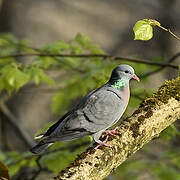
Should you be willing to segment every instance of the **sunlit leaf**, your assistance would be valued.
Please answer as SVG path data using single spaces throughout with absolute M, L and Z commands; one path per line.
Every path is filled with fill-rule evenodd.
M 78 33 L 75 38 L 75 42 L 76 41 L 81 45 L 85 47 L 89 46 L 90 43 L 91 45 L 91 41 L 89 37 L 85 35 L 83 35 L 79 33 Z
M 29 76 L 25 73 L 16 67 L 12 65 L 9 65 L 5 66 L 5 67 L 1 69 L 1 72 L 2 76 L 0 82 L 1 86 L 0 84 L 0 89 L 2 89 L 2 84 L 3 85 L 3 89 L 4 88 L 8 90 L 17 90 L 26 84 L 29 80 Z
M 26 70 L 27 74 L 31 77 L 29 78 L 34 81 L 37 86 L 40 82 L 46 83 L 50 85 L 55 85 L 55 84 L 54 80 L 47 76 L 43 70 L 37 67 L 33 67 L 31 68 Z
M 153 29 L 151 25 L 146 21 L 145 20 L 141 20 L 137 22 L 135 23 L 137 24 L 135 24 L 133 29 L 135 36 L 134 40 L 142 40 L 146 41 L 151 39 L 153 36 Z

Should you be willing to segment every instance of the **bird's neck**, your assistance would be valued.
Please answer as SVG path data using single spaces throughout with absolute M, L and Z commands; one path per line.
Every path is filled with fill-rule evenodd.
M 122 89 L 122 90 L 126 87 L 128 83 L 126 81 L 126 79 L 125 81 L 122 77 L 121 79 L 114 80 L 110 82 L 110 86 L 116 89 Z

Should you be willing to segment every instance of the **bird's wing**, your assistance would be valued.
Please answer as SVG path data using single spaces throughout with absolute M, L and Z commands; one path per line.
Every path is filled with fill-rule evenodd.
M 97 91 L 90 96 L 86 101 L 81 108 L 76 111 L 79 115 L 78 117 L 81 123 L 81 127 L 91 132 L 97 132 L 101 130 L 106 129 L 113 125 L 116 121 L 118 121 L 124 112 L 126 108 L 127 105 L 119 95 L 118 93 L 112 90 L 106 89 L 102 89 L 98 91 Z
M 124 102 L 121 98 L 116 92 L 110 91 L 106 89 L 101 89 L 97 91 L 95 91 L 88 96 L 84 97 L 82 101 L 72 110 L 70 111 L 66 114 L 55 124 L 49 128 L 49 129 L 44 136 L 48 136 L 54 139 L 54 138 L 58 140 L 70 140 L 76 138 L 81 137 L 85 135 L 94 133 L 104 129 L 106 129 L 113 125 L 122 115 L 124 113 L 126 106 Z
M 64 119 L 70 115 L 73 111 L 74 110 L 71 110 L 68 112 L 63 116 L 54 124 L 49 128 L 43 136 L 43 137 L 48 136 L 55 131 L 55 130 Z
M 54 133 L 56 129 L 57 132 L 57 127 L 59 132 L 61 129 L 59 126 L 63 127 L 61 125 L 63 121 L 68 121 L 66 120 L 70 118 L 71 117 L 72 119 L 72 115 L 75 115 L 76 114 L 76 110 L 83 105 L 86 101 L 94 92 L 98 90 L 99 89 L 96 89 L 90 92 L 85 96 L 81 99 L 80 103 L 79 104 L 78 103 L 76 107 L 69 111 L 65 114 L 54 124 L 47 130 L 45 134 L 40 137 L 45 137 L 50 135 Z M 73 116 L 74 118 L 76 117 L 74 116 Z

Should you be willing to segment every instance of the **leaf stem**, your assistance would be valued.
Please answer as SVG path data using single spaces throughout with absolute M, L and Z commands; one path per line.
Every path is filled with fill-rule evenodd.
M 173 37 L 180 41 L 180 38 L 176 35 L 169 29 L 165 28 L 160 25 L 157 25 L 158 27 L 165 31 L 170 33 Z

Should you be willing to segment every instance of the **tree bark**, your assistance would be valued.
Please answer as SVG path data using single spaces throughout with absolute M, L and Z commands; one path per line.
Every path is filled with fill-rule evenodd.
M 155 137 L 159 136 L 160 132 L 177 120 L 180 119 L 180 77 L 170 81 L 166 81 L 152 97 L 144 100 L 130 118 L 125 119 L 120 125 L 119 128 L 121 135 L 109 139 L 107 143 L 111 145 L 114 148 L 103 147 L 100 149 L 94 150 L 92 147 L 83 153 L 68 167 L 55 178 L 57 180 L 66 180 L 64 179 L 73 180 L 100 180 L 106 177 L 113 171 L 130 156 Z

